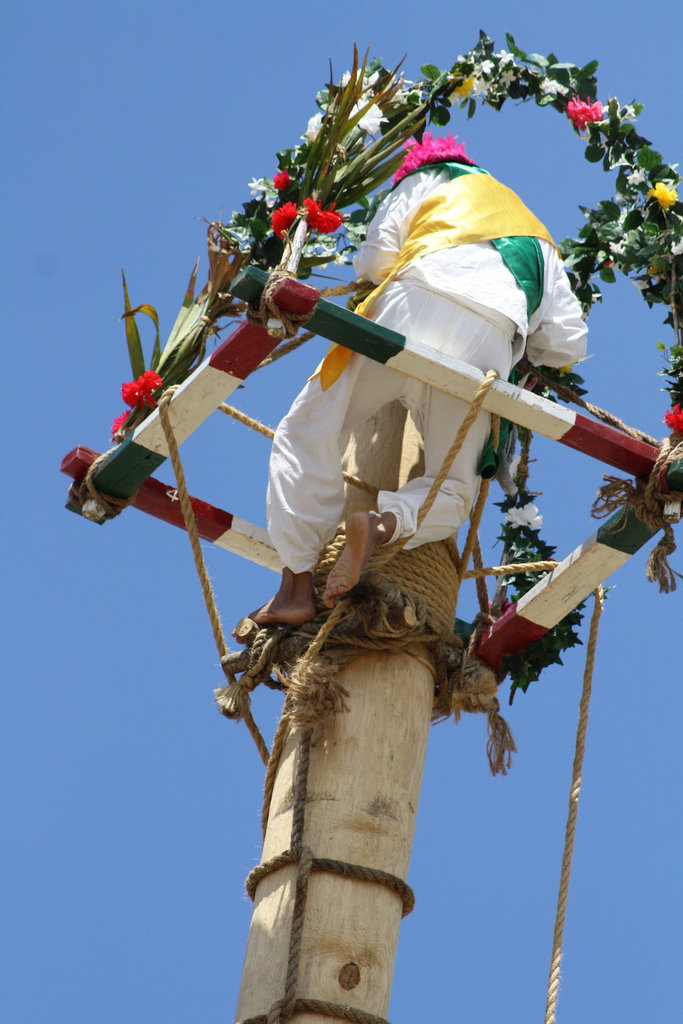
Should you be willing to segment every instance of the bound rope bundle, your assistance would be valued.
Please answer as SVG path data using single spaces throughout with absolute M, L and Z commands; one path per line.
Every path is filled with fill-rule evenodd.
M 667 559 L 676 549 L 672 525 L 664 516 L 664 503 L 672 499 L 683 500 L 683 492 L 662 491 L 660 482 L 664 477 L 668 466 L 676 459 L 683 457 L 683 437 L 679 434 L 673 434 L 661 442 L 661 448 L 653 469 L 647 481 L 639 479 L 633 481 L 606 475 L 602 478 L 607 482 L 599 489 L 592 511 L 594 518 L 603 518 L 623 508 L 622 514 L 611 533 L 615 533 L 625 528 L 629 509 L 654 532 L 662 529 L 663 535 L 648 557 L 645 575 L 649 582 L 658 582 L 660 592 L 669 593 L 677 589 L 676 577 L 681 576 L 670 567 Z

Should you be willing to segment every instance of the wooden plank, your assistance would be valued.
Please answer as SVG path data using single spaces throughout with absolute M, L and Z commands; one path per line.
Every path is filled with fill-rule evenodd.
M 428 346 L 372 322 L 321 298 L 307 326 L 316 333 L 467 401 L 471 401 L 484 376 L 482 372 L 445 354 L 436 355 Z M 619 431 L 501 380 L 489 392 L 483 406 L 485 410 L 495 413 L 632 475 L 642 477 L 650 475 L 658 450 L 651 445 L 631 438 Z M 255 303 L 268 276 L 264 272 L 250 266 L 237 277 L 231 291 L 238 297 Z
M 222 548 L 276 572 L 280 572 L 280 561 L 265 530 L 198 498 L 191 497 L 191 503 L 195 516 L 200 537 Z M 132 506 L 167 523 L 185 529 L 185 525 L 176 488 L 153 478 L 148 478 L 142 482 L 132 502 Z M 62 459 L 61 471 L 75 480 L 80 481 L 99 453 L 84 446 L 79 446 Z M 73 511 L 80 511 L 75 505 L 68 504 Z
M 638 519 L 632 509 L 625 506 L 608 519 L 596 532 L 544 577 L 482 634 L 477 651 L 478 656 L 498 672 L 504 655 L 517 653 L 533 640 L 538 639 L 559 622 L 657 533 Z

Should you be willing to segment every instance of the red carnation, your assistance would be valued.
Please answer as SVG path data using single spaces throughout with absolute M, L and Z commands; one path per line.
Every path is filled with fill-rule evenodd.
M 116 437 L 116 436 L 130 414 L 130 410 L 127 409 L 117 417 L 114 420 L 111 427 L 111 437 L 113 441 Z
M 282 237 L 283 233 L 292 225 L 297 216 L 297 204 L 291 201 L 275 209 L 272 215 L 272 228 L 277 237 Z
M 153 397 L 153 392 L 163 385 L 162 379 L 156 371 L 146 370 L 137 380 L 123 383 L 121 393 L 124 402 L 132 408 L 136 407 L 142 411 L 145 404 L 151 407 L 155 407 L 157 403 Z
M 665 422 L 672 432 L 679 433 L 683 433 L 683 408 L 680 404 L 676 404 L 671 411 L 667 411 L 665 414 Z
M 328 210 L 321 209 L 320 205 L 314 200 L 310 198 L 305 198 L 304 203 L 307 210 L 308 220 L 311 227 L 321 233 L 331 233 L 341 226 L 343 220 L 342 215 L 334 211 L 334 202 Z
M 287 169 L 276 173 L 273 179 L 273 185 L 278 190 L 284 190 L 292 183 Z
M 590 122 L 602 121 L 604 118 L 604 110 L 601 102 L 596 100 L 593 104 L 582 100 L 578 97 L 572 97 L 568 103 L 566 108 L 568 117 L 580 132 L 585 130 L 587 124 Z

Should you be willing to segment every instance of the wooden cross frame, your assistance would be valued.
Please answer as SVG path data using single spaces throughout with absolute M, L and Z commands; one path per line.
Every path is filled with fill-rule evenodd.
M 552 628 L 657 532 L 640 522 L 631 508 L 624 507 L 609 518 L 598 530 L 528 592 L 481 636 L 478 656 L 497 670 L 506 654 L 514 654 Z M 436 355 L 427 347 L 319 297 L 319 291 L 291 278 L 277 284 L 272 296 L 277 306 L 290 313 L 313 312 L 307 326 L 318 334 L 470 402 L 483 378 L 483 372 L 445 355 Z M 647 478 L 651 473 L 659 451 L 650 445 L 508 383 L 497 381 L 489 391 L 482 407 L 636 477 Z M 168 407 L 179 445 L 242 383 L 280 341 L 260 326 L 244 322 L 203 362 L 175 393 Z M 184 526 L 174 486 L 164 484 L 150 476 L 169 455 L 157 410 L 103 461 L 92 477 L 95 488 L 118 498 L 132 498 L 133 506 L 174 525 Z M 277 572 L 281 564 L 266 531 L 201 500 L 191 498 L 201 538 Z M 250 266 L 236 280 L 231 291 L 240 298 L 257 304 L 268 274 Z M 81 445 L 66 455 L 60 468 L 67 475 L 80 481 L 99 454 Z M 672 462 L 661 484 L 664 490 L 683 491 L 683 458 Z M 81 513 L 81 509 L 71 500 L 66 507 Z

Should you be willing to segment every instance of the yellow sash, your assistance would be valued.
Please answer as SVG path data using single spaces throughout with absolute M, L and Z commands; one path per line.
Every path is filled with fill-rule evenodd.
M 513 191 L 486 173 L 473 173 L 459 176 L 435 190 L 421 205 L 413 221 L 409 235 L 388 275 L 356 308 L 357 313 L 366 316 L 376 299 L 404 268 L 422 256 L 447 248 L 507 237 L 528 236 L 544 239 L 554 245 L 553 240 L 546 228 Z M 351 356 L 351 350 L 333 344 L 315 374 L 320 373 L 322 390 L 327 390 L 341 375 Z

